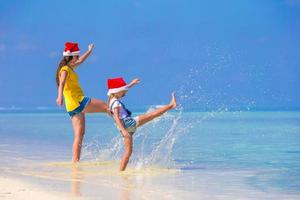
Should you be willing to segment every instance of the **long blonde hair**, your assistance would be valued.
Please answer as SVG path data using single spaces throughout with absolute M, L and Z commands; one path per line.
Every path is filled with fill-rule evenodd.
M 112 112 L 110 107 L 110 103 L 111 99 L 115 97 L 115 95 L 113 94 L 109 94 L 108 96 L 107 105 L 109 106 L 109 110 Z

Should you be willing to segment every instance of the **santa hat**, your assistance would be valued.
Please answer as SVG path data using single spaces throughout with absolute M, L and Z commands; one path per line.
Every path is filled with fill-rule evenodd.
M 66 42 L 65 44 L 65 48 L 63 54 L 63 56 L 78 56 L 80 52 L 78 45 L 78 43 Z
M 119 78 L 108 79 L 107 81 L 108 91 L 107 95 L 109 96 L 111 94 L 117 93 L 123 91 L 127 91 L 128 89 L 128 87 L 126 83 L 123 78 L 119 77 Z

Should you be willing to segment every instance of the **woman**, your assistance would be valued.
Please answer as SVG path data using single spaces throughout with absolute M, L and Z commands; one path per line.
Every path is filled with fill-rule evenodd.
M 72 162 L 74 163 L 79 162 L 80 158 L 81 150 L 82 143 L 85 132 L 85 113 L 107 112 L 107 105 L 103 101 L 88 97 L 84 95 L 83 91 L 80 86 L 78 81 L 78 77 L 74 70 L 78 66 L 83 63 L 93 50 L 94 46 L 93 44 L 90 44 L 87 51 L 81 56 L 79 56 L 80 51 L 77 43 L 67 42 L 65 45 L 65 49 L 63 53 L 63 57 L 58 67 L 56 75 L 56 81 L 58 89 L 58 95 L 56 101 L 57 104 L 60 108 L 63 104 L 63 96 L 64 98 L 67 112 L 70 116 L 72 122 L 74 133 L 73 149 L 73 153 Z

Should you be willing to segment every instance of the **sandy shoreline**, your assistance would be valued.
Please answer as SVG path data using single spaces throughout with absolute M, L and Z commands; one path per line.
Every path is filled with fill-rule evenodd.
M 4 176 L 0 176 L 0 199 L 17 200 L 42 200 L 40 199 L 47 200 L 70 199 L 74 199 L 66 194 L 57 192 L 44 189 L 29 183 L 18 179 Z
M 65 173 L 64 178 L 52 170 L 51 173 L 42 177 L 37 174 L 33 176 L 27 176 L 13 177 L 3 174 L 0 175 L 0 200 L 59 200 L 114 199 L 126 200 L 130 199 L 135 200 L 143 199 L 147 200 L 158 199 L 167 199 L 179 200 L 183 199 L 196 200 L 207 200 L 205 199 L 220 200 L 242 199 L 246 200 L 259 199 L 271 199 L 278 200 L 280 199 L 293 200 L 299 199 L 299 194 L 285 193 L 267 188 L 267 191 L 258 190 L 244 183 L 245 178 L 253 175 L 253 171 L 239 171 L 233 170 L 221 172 L 217 170 L 190 172 L 190 171 L 178 173 L 162 173 L 156 174 L 160 171 L 148 172 L 146 170 L 139 172 L 130 172 L 121 175 L 111 174 L 106 175 L 102 173 L 98 173 L 89 168 L 77 171 L 72 174 Z M 55 177 L 60 179 L 51 179 L 51 177 Z M 191 180 L 193 184 L 187 185 Z

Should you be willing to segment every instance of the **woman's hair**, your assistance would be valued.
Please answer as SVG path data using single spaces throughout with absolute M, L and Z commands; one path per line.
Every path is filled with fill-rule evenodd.
M 56 84 L 58 88 L 59 84 L 59 75 L 60 69 L 64 66 L 69 66 L 70 68 L 69 63 L 73 58 L 73 56 L 64 56 L 60 62 L 57 69 L 56 74 Z

